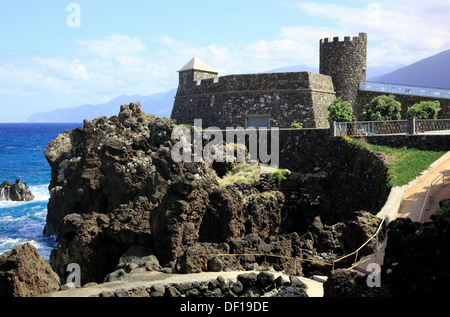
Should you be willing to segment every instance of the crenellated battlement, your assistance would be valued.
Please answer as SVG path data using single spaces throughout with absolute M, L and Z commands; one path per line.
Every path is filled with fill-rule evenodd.
M 320 74 L 332 76 L 337 97 L 340 97 L 344 100 L 348 101 L 353 105 L 356 99 L 356 94 L 359 88 L 359 84 L 366 81 L 367 57 L 367 33 L 359 33 L 359 35 L 352 38 L 349 36 L 345 36 L 342 41 L 339 37 L 320 39 Z
M 320 43 L 321 45 L 331 43 L 337 43 L 356 42 L 360 42 L 367 43 L 367 34 L 365 33 L 359 33 L 359 36 L 349 37 L 351 36 L 345 36 L 343 40 L 340 39 L 340 37 L 325 38 L 320 40 Z

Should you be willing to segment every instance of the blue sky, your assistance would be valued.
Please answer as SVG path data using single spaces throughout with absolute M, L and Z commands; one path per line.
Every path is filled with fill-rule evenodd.
M 368 32 L 369 42 L 368 66 L 387 66 L 406 65 L 450 48 L 450 5 L 449 1 L 433 0 L 423 1 L 415 0 L 379 1 L 357 0 L 335 1 L 295 1 L 253 0 L 203 1 L 80 0 L 76 1 L 54 0 L 4 0 L 0 5 L 0 122 L 22 122 L 31 114 L 66 107 L 106 102 L 120 95 L 149 94 L 167 91 L 177 86 L 177 71 L 195 55 L 219 71 L 221 75 L 259 72 L 281 67 L 296 65 L 318 66 L 318 47 L 320 38 L 338 36 L 355 36 L 360 32 Z M 69 4 L 77 4 L 79 9 L 80 27 L 69 27 L 67 20 L 72 18 L 77 11 L 67 11 Z

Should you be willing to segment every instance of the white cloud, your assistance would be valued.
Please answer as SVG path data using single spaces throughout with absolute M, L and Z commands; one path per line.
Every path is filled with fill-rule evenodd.
M 450 10 L 450 2 L 441 0 L 381 1 L 366 1 L 359 7 L 340 4 L 301 1 L 294 4 L 295 10 L 311 16 L 335 22 L 327 26 L 306 25 L 281 27 L 276 38 L 257 38 L 251 43 L 213 43 L 206 45 L 194 45 L 174 37 L 164 36 L 148 39 L 119 34 L 76 41 L 69 57 L 51 56 L 18 56 L 13 58 L 0 55 L 0 82 L 4 83 L 0 89 L 2 99 L 21 104 L 33 103 L 37 105 L 36 112 L 88 103 L 92 104 L 104 102 L 123 94 L 150 94 L 176 88 L 178 81 L 177 71 L 195 55 L 219 71 L 221 75 L 260 72 L 280 67 L 298 65 L 319 66 L 319 40 L 326 37 L 343 36 L 355 36 L 360 32 L 367 32 L 369 37 L 369 66 L 392 66 L 411 63 L 450 48 L 450 25 L 447 21 Z
M 228 74 L 261 72 L 276 68 L 285 66 L 300 65 L 317 66 L 319 59 L 318 55 L 320 38 L 326 37 L 334 34 L 332 29 L 326 28 L 296 27 L 282 27 L 277 38 L 269 40 L 265 39 L 261 39 L 245 44 L 238 44 L 232 43 L 225 45 L 214 44 L 206 46 L 192 46 L 187 43 L 165 36 L 156 40 L 165 47 L 158 54 L 167 66 L 167 72 L 174 72 L 180 68 L 193 57 L 195 56 L 203 60 L 218 71 L 223 75 Z
M 79 60 L 76 59 L 70 62 L 62 58 L 49 58 L 35 57 L 31 60 L 37 68 L 41 69 L 42 72 L 56 79 L 65 80 L 89 80 L 90 76 L 85 65 L 81 64 Z
M 369 33 L 369 65 L 380 65 L 393 66 L 399 64 L 409 64 L 440 52 L 450 47 L 450 27 L 448 23 L 448 18 L 450 11 L 450 2 L 433 0 L 427 1 L 418 0 L 408 1 L 404 0 L 392 1 L 372 1 L 365 6 L 357 8 L 346 5 L 339 5 L 328 3 L 306 2 L 298 2 L 293 5 L 308 15 L 334 20 L 341 31 L 335 35 L 354 34 L 361 32 Z
M 0 63 L 0 81 L 7 83 L 1 92 L 4 99 L 14 100 L 15 96 L 13 92 L 17 92 L 36 106 L 35 112 L 47 111 L 56 108 L 68 107 L 80 105 L 101 103 L 123 94 L 148 94 L 167 91 L 178 86 L 178 70 L 195 55 L 219 71 L 221 75 L 267 71 L 273 68 L 302 64 L 318 65 L 318 39 L 314 35 L 329 34 L 327 29 L 315 30 L 304 28 L 285 28 L 281 29 L 278 37 L 270 40 L 262 39 L 246 44 L 212 44 L 204 46 L 197 46 L 166 36 L 146 41 L 140 38 L 117 34 L 100 38 L 87 39 L 76 41 L 70 57 L 49 56 L 17 57 L 9 61 Z

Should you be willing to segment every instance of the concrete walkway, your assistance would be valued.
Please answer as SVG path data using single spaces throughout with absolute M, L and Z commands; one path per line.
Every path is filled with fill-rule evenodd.
M 421 212 L 424 205 L 427 193 L 431 183 L 437 178 L 438 182 L 434 183 L 431 197 L 429 199 L 429 208 L 425 205 L 423 220 L 426 222 L 430 220 L 430 215 L 437 211 L 439 208 L 439 202 L 444 199 L 450 198 L 450 155 L 447 153 L 432 170 L 423 177 L 416 184 L 406 191 L 402 203 L 398 212 L 398 218 L 404 218 L 408 217 L 414 221 L 420 221 Z M 441 176 L 440 178 L 441 173 L 446 170 L 447 168 L 447 172 L 445 172 L 446 181 L 444 184 Z
M 209 272 L 193 274 L 170 274 L 159 272 L 148 272 L 132 274 L 130 279 L 101 284 L 75 289 L 60 291 L 44 295 L 43 297 L 54 297 L 58 298 L 77 297 L 84 297 L 97 296 L 104 291 L 114 291 L 118 289 L 122 289 L 129 290 L 142 287 L 148 288 L 156 284 L 168 285 L 173 283 L 196 282 L 201 282 L 215 279 L 219 276 L 221 276 L 227 280 L 237 281 L 237 276 L 241 274 L 253 272 L 257 274 L 261 272 L 257 271 L 233 271 L 231 272 Z M 306 291 L 309 297 L 323 297 L 323 283 L 319 281 L 301 277 L 297 277 L 309 287 Z M 275 278 L 282 276 L 289 282 L 289 276 L 280 272 L 270 272 L 274 274 Z

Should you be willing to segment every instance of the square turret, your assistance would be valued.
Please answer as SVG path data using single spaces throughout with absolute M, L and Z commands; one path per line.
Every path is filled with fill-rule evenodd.
M 194 57 L 184 66 L 179 70 L 179 83 L 180 87 L 194 83 L 205 79 L 214 78 L 218 76 L 218 72 L 198 58 Z

